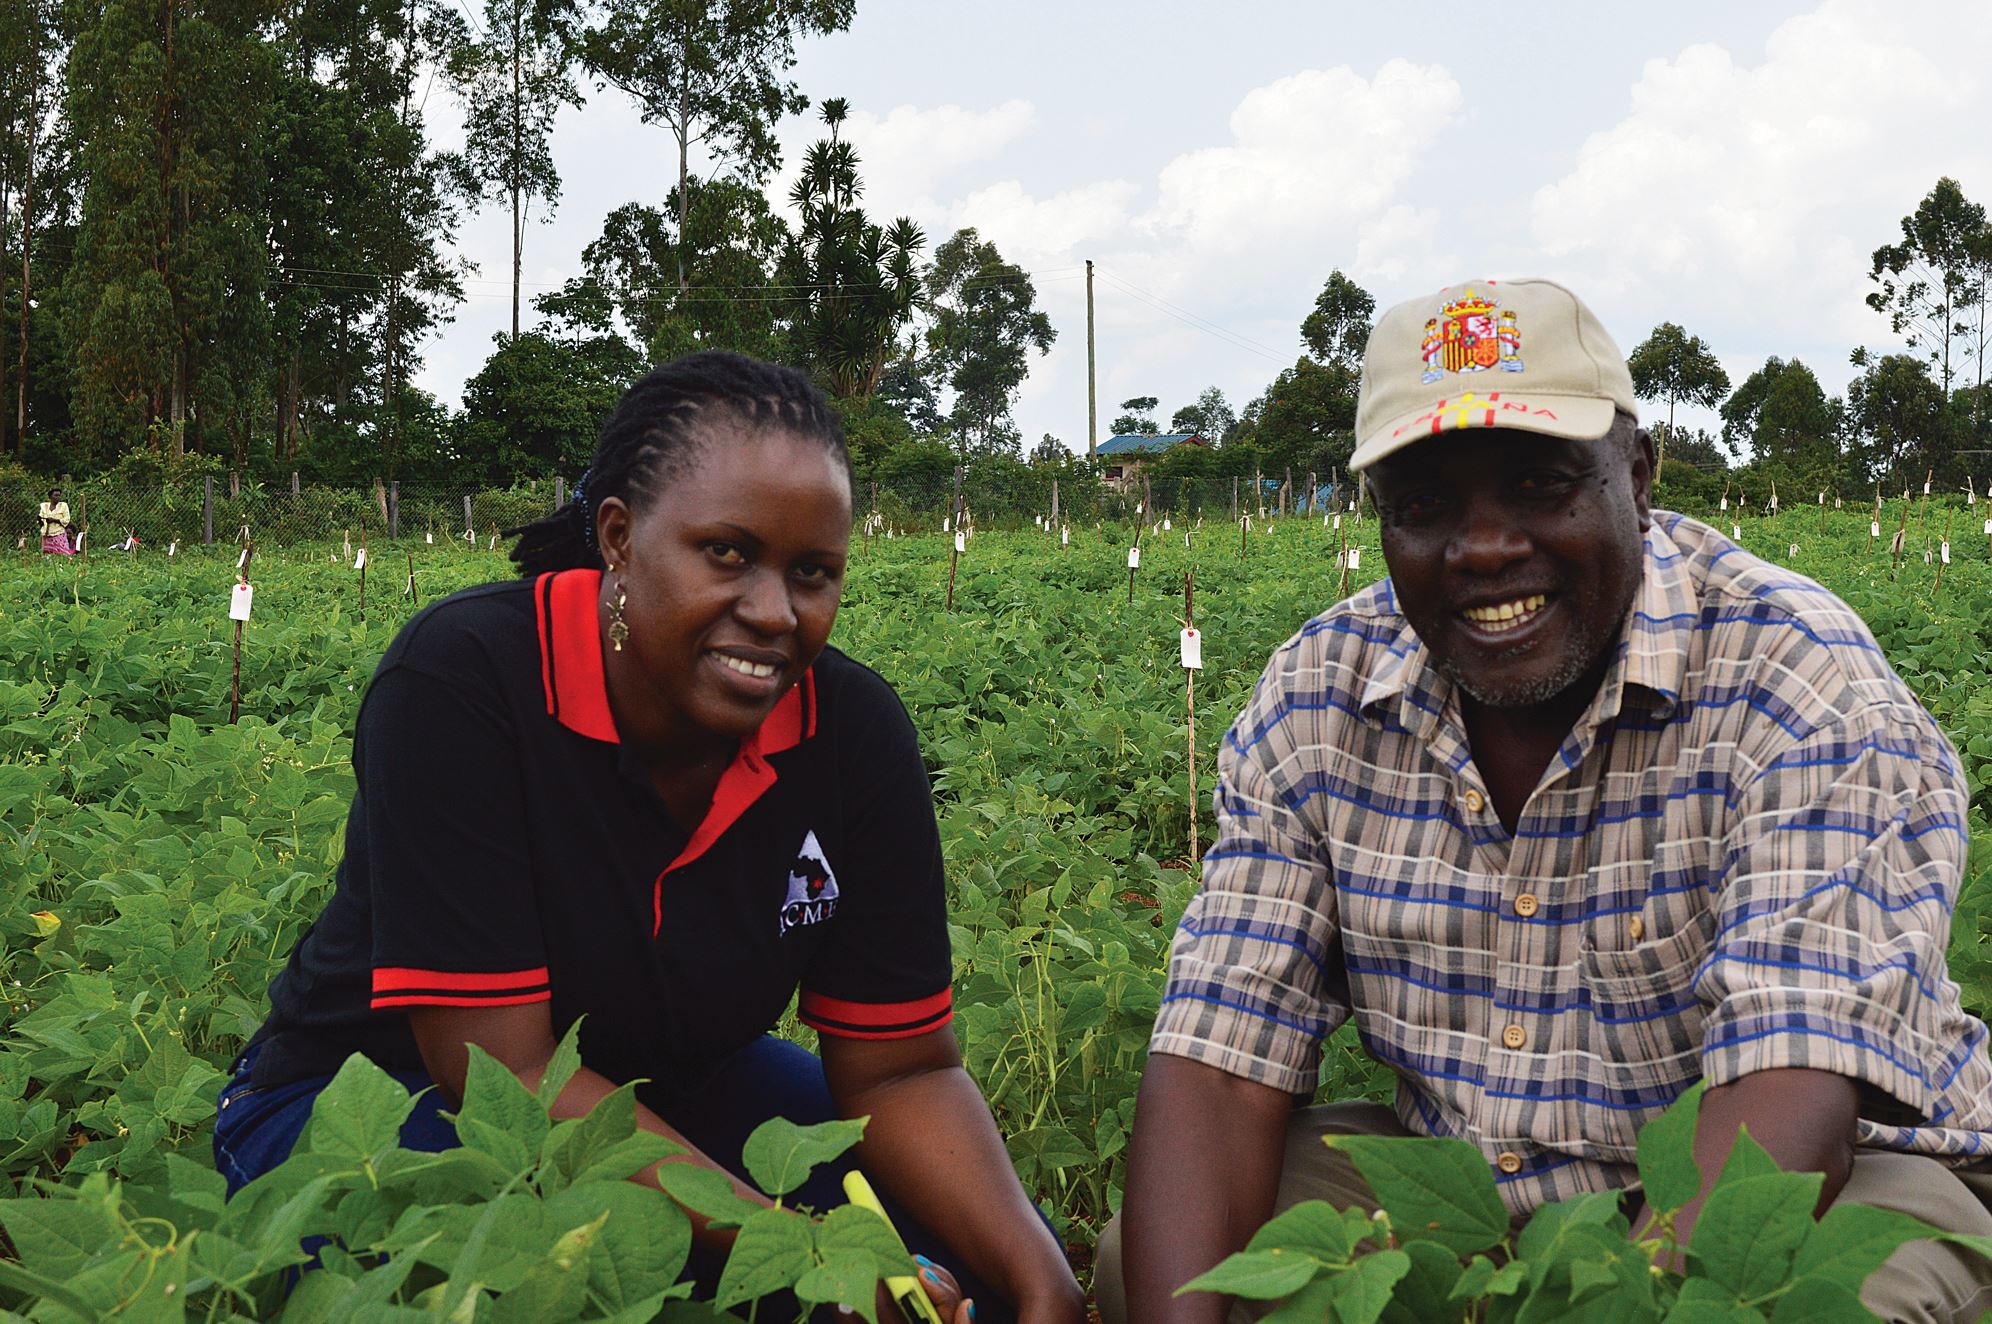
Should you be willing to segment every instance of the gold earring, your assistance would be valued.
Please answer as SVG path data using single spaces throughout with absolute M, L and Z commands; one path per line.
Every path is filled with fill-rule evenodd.
M 627 598 L 623 584 L 619 580 L 615 596 L 612 599 L 609 607 L 610 617 L 608 632 L 614 651 L 620 652 L 629 635 L 629 630 L 624 614 Z

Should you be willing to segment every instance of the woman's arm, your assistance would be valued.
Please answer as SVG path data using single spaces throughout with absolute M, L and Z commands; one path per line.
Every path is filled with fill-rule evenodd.
M 866 1171 L 926 1225 L 962 1255 L 968 1266 L 1017 1305 L 1022 1324 L 1080 1324 L 1085 1318 L 1084 1298 L 1061 1248 L 1024 1192 L 982 1094 L 963 1067 L 952 1032 L 944 1028 L 923 1035 L 889 1040 L 860 1040 L 825 1034 L 820 1044 L 828 1085 L 841 1115 L 872 1118 L 857 1154 Z
M 529 1090 L 536 1090 L 558 1047 L 547 1002 L 511 1006 L 470 1008 L 420 1007 L 408 1009 L 409 1022 L 426 1068 L 452 1106 L 460 1106 L 469 1063 L 468 1045 L 475 1044 L 513 1072 Z M 737 1195 L 767 1208 L 773 1204 L 766 1196 L 727 1172 L 639 1100 L 635 1105 L 637 1126 L 679 1145 L 686 1153 L 661 1160 L 631 1178 L 659 1188 L 658 1168 L 667 1163 L 691 1163 L 726 1173 Z M 548 1111 L 556 1119 L 584 1117 L 619 1085 L 584 1065 L 576 1072 Z M 696 1242 L 708 1248 L 727 1249 L 735 1239 L 734 1229 L 712 1229 L 705 1218 L 687 1208 Z

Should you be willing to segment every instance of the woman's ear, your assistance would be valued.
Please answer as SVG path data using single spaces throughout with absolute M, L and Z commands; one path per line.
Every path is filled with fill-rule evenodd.
M 605 563 L 612 567 L 621 567 L 629 562 L 633 531 L 633 513 L 621 497 L 608 497 L 595 507 L 596 542 Z

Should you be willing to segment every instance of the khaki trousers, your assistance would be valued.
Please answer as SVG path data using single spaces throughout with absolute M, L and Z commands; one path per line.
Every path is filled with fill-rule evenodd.
M 1860 1296 L 1869 1309 L 1889 1324 L 1975 1324 L 1992 1306 L 1992 1263 L 1961 1247 L 1921 1240 L 1902 1247 L 1865 1283 Z M 1947 1231 L 1992 1235 L 1992 1171 L 1954 1169 L 1919 1155 L 1861 1150 L 1839 1200 L 1874 1205 L 1907 1213 Z M 1306 1200 L 1323 1200 L 1337 1207 L 1375 1207 L 1375 1199 L 1346 1156 L 1323 1145 L 1320 1138 L 1330 1134 L 1408 1135 L 1390 1108 L 1371 1103 L 1340 1103 L 1295 1110 L 1288 1124 L 1285 1161 L 1275 1208 L 1280 1211 Z M 1121 1224 L 1117 1217 L 1106 1228 L 1098 1243 L 1094 1295 L 1104 1324 L 1130 1324 L 1121 1274 Z M 1263 1303 L 1238 1302 L 1227 1316 L 1227 1324 L 1250 1324 L 1270 1311 Z

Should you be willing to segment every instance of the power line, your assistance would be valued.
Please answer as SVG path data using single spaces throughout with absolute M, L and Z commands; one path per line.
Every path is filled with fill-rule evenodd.
M 1287 358 L 1259 342 L 1235 333 L 1212 321 L 1139 288 L 1107 271 L 1096 268 L 1097 274 L 1119 289 L 1183 324 L 1220 340 L 1235 348 L 1242 349 L 1281 364 L 1289 363 Z

